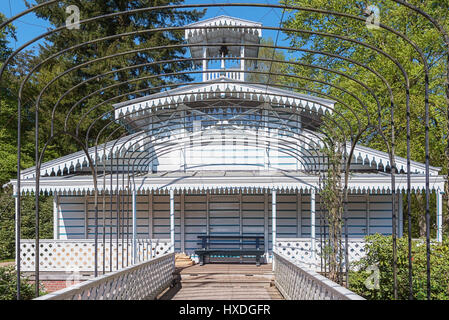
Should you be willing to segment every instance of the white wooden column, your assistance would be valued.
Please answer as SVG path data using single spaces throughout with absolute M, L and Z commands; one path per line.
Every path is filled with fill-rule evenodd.
M 438 188 L 436 191 L 436 198 L 437 212 L 436 210 L 437 216 L 437 233 L 436 231 L 437 236 L 437 240 L 438 242 L 442 242 L 443 231 L 442 228 L 442 198 L 443 192 Z
M 134 265 L 138 262 L 137 259 L 137 208 L 137 193 L 135 188 L 133 188 L 132 191 L 132 260 Z
M 175 228 L 174 205 L 174 190 L 172 189 L 170 189 L 170 239 L 172 247 L 172 252 L 174 252 L 175 248 Z
M 296 201 L 297 207 L 296 206 L 297 212 L 297 237 L 300 238 L 302 237 L 302 199 L 300 191 L 297 191 L 297 197 Z
M 403 194 L 401 190 L 398 193 L 398 206 L 399 218 L 399 222 L 398 231 L 399 237 L 403 237 Z
M 268 115 L 267 105 L 265 102 L 263 105 L 262 115 L 263 123 L 263 128 L 265 136 L 267 139 L 269 136 Z M 269 141 L 263 149 L 264 155 L 264 169 L 267 170 L 269 169 L 270 160 L 269 156 L 270 148 L 270 144 Z
M 203 47 L 203 82 L 206 81 L 207 81 L 207 77 L 208 61 L 206 60 L 207 52 L 207 47 Z
M 243 217 L 242 200 L 242 190 L 239 190 L 239 235 L 242 236 L 243 234 Z
M 311 188 L 310 201 L 311 201 L 310 206 L 311 216 L 310 214 L 311 226 L 311 243 L 312 257 L 315 257 L 316 245 L 316 233 L 315 220 L 316 216 L 315 203 L 315 190 Z
M 274 189 L 272 189 L 272 252 L 274 252 L 275 251 L 276 243 L 277 223 L 276 222 L 276 190 Z M 272 266 L 273 272 L 275 269 L 275 262 L 273 257 L 272 262 Z
M 185 194 L 182 192 L 180 196 L 180 226 L 181 248 L 181 252 L 185 252 Z
M 148 202 L 149 200 L 148 207 L 148 235 L 150 239 L 153 239 L 153 191 L 151 191 L 150 190 Z
M 210 198 L 210 194 L 208 189 L 206 192 L 206 235 L 209 236 L 210 234 L 210 215 L 209 210 L 210 204 L 209 206 Z
M 149 253 L 149 254 L 152 259 L 153 255 L 152 245 L 153 233 L 153 199 L 154 199 L 153 195 L 153 191 L 151 191 L 149 192 L 148 207 L 148 235 L 150 240 Z
M 245 53 L 245 48 L 243 44 L 243 39 L 242 42 L 240 53 L 241 57 L 240 63 L 241 67 L 240 80 L 244 81 L 245 79 L 245 73 L 244 75 L 245 67 L 245 59 L 244 61 Z
M 366 196 L 365 194 L 366 204 L 366 235 L 370 235 L 371 234 L 370 227 L 370 195 L 367 190 Z
M 18 209 L 19 205 L 17 186 L 13 186 L 13 194 L 15 206 L 15 243 L 16 249 L 15 262 L 17 267 L 19 264 L 20 250 L 21 250 L 19 238 L 19 225 L 18 221 L 19 215 Z
M 84 203 L 84 212 L 85 210 L 84 219 L 84 231 L 85 239 L 88 239 L 89 237 L 89 216 L 88 205 L 88 201 L 89 199 L 87 194 L 85 194 Z
M 54 239 L 59 239 L 60 235 L 59 218 L 60 218 L 59 203 L 59 198 L 56 192 L 55 191 L 53 198 L 53 218 L 54 216 L 53 227 Z
M 276 241 L 277 231 L 276 212 L 276 190 L 274 189 L 272 189 L 272 249 L 273 253 L 275 251 Z
M 269 257 L 269 252 L 268 248 L 269 246 L 268 235 L 269 237 L 268 230 L 269 226 L 268 221 L 268 192 L 264 192 L 264 244 L 266 260 L 268 263 Z

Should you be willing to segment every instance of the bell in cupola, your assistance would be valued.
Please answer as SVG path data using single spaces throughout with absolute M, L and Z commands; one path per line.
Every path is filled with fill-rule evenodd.
M 219 51 L 220 57 L 225 57 L 229 54 L 227 46 L 225 45 L 226 41 L 227 40 L 223 39 L 223 45 L 221 46 Z
M 220 46 L 219 54 L 222 59 L 221 60 L 221 69 L 222 71 L 220 72 L 221 76 L 224 76 L 225 74 L 223 70 L 225 69 L 225 62 L 224 57 L 226 57 L 229 53 L 227 46 L 225 45 L 226 43 L 226 41 L 223 37 L 223 43 L 221 47 Z

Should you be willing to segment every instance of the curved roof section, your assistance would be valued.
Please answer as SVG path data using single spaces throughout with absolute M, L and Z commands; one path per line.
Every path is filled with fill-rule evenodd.
M 126 152 L 128 148 L 132 148 L 136 149 L 145 144 L 143 138 L 142 131 L 98 146 L 89 148 L 89 157 L 100 166 L 104 160 L 108 160 L 119 152 L 122 154 Z M 52 175 L 60 176 L 67 175 L 72 175 L 78 171 L 89 166 L 86 155 L 83 150 L 69 155 L 41 164 L 41 176 Z M 389 157 L 387 153 L 362 146 L 356 146 L 354 153 L 354 164 L 369 165 L 375 168 L 381 172 L 386 170 L 390 163 Z M 425 174 L 425 164 L 411 160 L 411 173 L 419 175 Z M 35 179 L 35 166 L 22 171 L 22 179 Z M 396 164 L 399 170 L 405 170 L 407 167 L 407 159 L 396 156 L 395 158 Z M 316 138 L 317 133 L 311 134 L 310 130 L 304 130 L 303 135 L 316 142 L 321 143 Z M 437 176 L 441 168 L 430 166 L 430 176 Z M 346 151 L 349 152 L 349 143 Z M 94 155 L 97 154 L 97 159 Z

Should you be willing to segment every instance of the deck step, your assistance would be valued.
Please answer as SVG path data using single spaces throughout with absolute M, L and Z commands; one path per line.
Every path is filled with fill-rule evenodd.
M 240 275 L 235 275 L 181 275 L 180 280 L 184 282 L 212 282 L 225 283 L 229 282 L 236 283 L 257 283 L 262 282 L 269 283 L 274 280 L 274 276 L 270 275 L 264 275 L 252 276 Z
M 175 255 L 175 266 L 178 268 L 183 268 L 191 266 L 193 266 L 195 263 L 190 257 L 183 253 L 179 253 Z
M 203 266 L 195 265 L 188 267 L 179 269 L 177 273 L 177 277 L 178 284 L 159 299 L 184 300 L 270 300 L 283 300 L 282 296 L 274 285 L 274 276 L 270 265 L 261 265 L 259 268 L 254 265 L 242 264 L 207 264 Z

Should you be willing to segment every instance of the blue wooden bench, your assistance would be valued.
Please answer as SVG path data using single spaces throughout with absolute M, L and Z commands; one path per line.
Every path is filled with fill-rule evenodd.
M 260 257 L 265 253 L 264 246 L 263 236 L 221 236 L 201 235 L 197 237 L 201 240 L 197 244 L 201 245 L 201 249 L 194 250 L 199 257 L 200 265 L 204 265 L 205 260 L 205 256 L 237 257 L 250 256 L 256 256 L 256 265 L 260 267 Z M 218 248 L 215 246 L 228 246 L 228 248 Z

